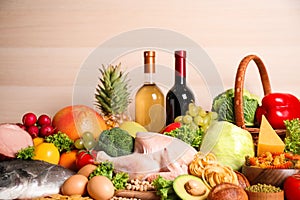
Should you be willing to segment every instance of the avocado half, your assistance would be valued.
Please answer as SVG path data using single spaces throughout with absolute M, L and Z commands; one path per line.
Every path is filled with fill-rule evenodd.
M 195 176 L 187 174 L 183 174 L 185 175 L 180 175 L 174 179 L 173 186 L 174 190 L 179 197 L 184 200 L 206 200 L 210 190 L 201 179 Z M 187 184 L 190 180 L 197 181 L 197 184 L 201 185 L 204 189 L 205 187 L 205 193 L 201 195 L 197 196 L 191 195 L 190 192 L 189 194 L 185 188 L 186 182 Z

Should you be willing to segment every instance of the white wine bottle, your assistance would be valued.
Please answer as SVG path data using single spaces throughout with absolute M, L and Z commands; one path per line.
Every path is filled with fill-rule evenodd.
M 164 100 L 164 96 L 160 88 L 156 84 L 154 80 L 155 74 L 155 51 L 144 51 L 144 67 L 145 81 L 143 85 L 137 92 L 135 98 L 135 121 L 142 125 L 149 131 L 156 132 L 160 132 L 164 128 L 165 124 L 165 115 Z

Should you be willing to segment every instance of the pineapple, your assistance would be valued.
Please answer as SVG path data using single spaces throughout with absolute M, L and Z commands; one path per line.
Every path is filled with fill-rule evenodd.
M 127 74 L 124 74 L 121 70 L 121 64 L 114 66 L 109 64 L 106 68 L 103 64 L 101 69 L 99 70 L 102 76 L 99 80 L 100 82 L 97 87 L 95 95 L 96 101 L 96 106 L 98 107 L 106 122 L 108 129 L 110 129 L 114 127 L 118 127 L 123 121 L 129 120 L 129 116 L 126 113 L 128 106 L 131 102 L 129 88 L 128 84 L 129 80 L 127 78 Z

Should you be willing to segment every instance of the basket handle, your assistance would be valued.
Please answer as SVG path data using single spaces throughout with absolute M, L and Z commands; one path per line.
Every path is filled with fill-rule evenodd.
M 244 120 L 243 103 L 243 97 L 244 81 L 246 69 L 250 61 L 254 61 L 258 68 L 263 88 L 264 94 L 265 95 L 271 93 L 271 87 L 269 78 L 267 72 L 266 68 L 261 59 L 255 55 L 249 55 L 245 57 L 244 57 L 240 63 L 237 72 L 235 81 L 234 100 L 234 107 L 235 121 L 236 125 L 242 128 L 246 128 Z

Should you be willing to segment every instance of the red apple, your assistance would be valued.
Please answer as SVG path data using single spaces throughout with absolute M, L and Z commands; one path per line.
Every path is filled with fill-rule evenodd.
M 295 174 L 293 175 L 288 177 L 284 182 L 284 190 L 285 196 L 287 200 L 299 200 L 300 194 L 300 174 Z

